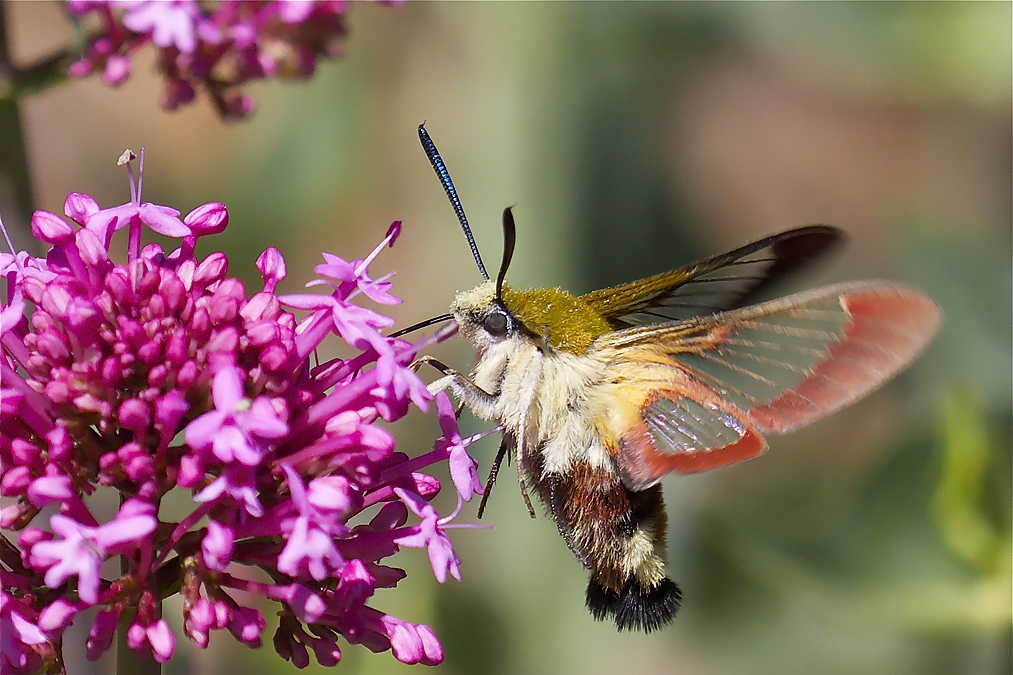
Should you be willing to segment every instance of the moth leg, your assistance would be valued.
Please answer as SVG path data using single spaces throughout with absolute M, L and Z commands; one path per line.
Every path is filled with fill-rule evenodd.
M 453 388 L 462 402 L 474 410 L 476 407 L 492 409 L 498 401 L 498 396 L 487 392 L 466 376 L 430 356 L 423 356 L 409 365 L 416 373 L 423 364 L 428 364 L 443 373 L 444 377 L 431 383 L 428 388 L 432 394 L 449 387 Z M 500 466 L 508 448 L 508 441 L 504 439 L 498 452 L 486 485 L 486 489 L 478 510 L 478 517 L 481 518 Z M 520 489 L 529 513 L 533 519 L 537 516 L 531 503 L 521 471 L 521 459 L 522 453 L 518 444 L 517 463 Z M 457 413 L 458 417 L 462 408 L 458 408 Z
M 428 364 L 441 372 L 445 376 L 427 385 L 428 390 L 433 394 L 451 387 L 460 399 L 471 408 L 478 406 L 484 406 L 490 409 L 498 400 L 498 395 L 491 394 L 476 384 L 467 376 L 449 367 L 433 357 L 427 355 L 419 358 L 412 362 L 409 367 L 416 372 L 424 365 Z
M 523 461 L 525 450 L 524 446 L 526 437 L 526 424 L 527 414 L 525 411 L 521 416 L 518 438 L 515 444 L 515 460 L 519 487 L 529 514 L 532 519 L 536 519 L 536 513 L 531 503 L 523 473 Z
M 490 495 L 498 474 L 500 467 L 508 449 L 508 443 L 506 438 L 503 438 L 486 482 L 484 493 L 478 508 L 477 517 L 482 518 Z
M 529 514 L 533 520 L 537 517 L 536 512 L 531 502 L 524 477 L 522 472 L 520 463 L 518 461 L 517 468 L 518 483 L 521 493 Z
M 549 505 L 558 530 L 570 550 L 586 569 L 591 569 L 585 553 L 577 546 L 573 538 L 572 531 L 564 516 L 562 503 L 560 501 L 560 490 L 561 480 L 558 474 L 551 474 L 548 479 L 549 497 Z

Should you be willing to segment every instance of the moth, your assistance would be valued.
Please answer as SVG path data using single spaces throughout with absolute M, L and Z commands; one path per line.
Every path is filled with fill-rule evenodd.
M 754 458 L 768 449 L 765 436 L 799 429 L 867 395 L 910 364 L 931 339 L 941 322 L 940 308 L 925 294 L 914 287 L 887 281 L 858 281 L 832 285 L 754 304 L 771 285 L 840 244 L 844 233 L 830 226 L 800 226 L 699 262 L 618 286 L 575 296 L 557 288 L 518 290 L 504 282 L 515 244 L 515 223 L 510 207 L 503 212 L 504 255 L 495 281 L 487 274 L 447 168 L 422 124 L 419 137 L 461 223 L 485 282 L 456 296 L 449 312 L 393 334 L 452 320 L 477 350 L 477 364 L 469 376 L 426 356 L 415 367 L 428 363 L 444 375 L 430 385 L 431 392 L 449 388 L 475 415 L 502 425 L 502 444 L 491 471 L 479 515 L 506 454 L 516 463 L 521 491 L 533 518 L 528 488 L 539 498 L 571 551 L 590 573 L 585 603 L 596 620 L 613 619 L 619 630 L 655 631 L 674 619 L 682 598 L 680 587 L 666 575 L 666 517 L 660 481 L 667 473 L 695 473 Z

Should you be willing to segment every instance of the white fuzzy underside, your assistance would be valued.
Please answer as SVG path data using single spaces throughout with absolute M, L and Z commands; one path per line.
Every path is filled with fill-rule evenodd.
M 605 364 L 595 357 L 560 351 L 544 353 L 528 339 L 512 338 L 484 347 L 473 381 L 488 392 L 499 394 L 494 403 L 469 401 L 466 392 L 458 392 L 477 416 L 501 422 L 521 443 L 525 453 L 541 452 L 545 473 L 566 473 L 574 461 L 588 461 L 593 468 L 612 468 L 612 462 L 594 422 L 609 412 L 603 384 Z

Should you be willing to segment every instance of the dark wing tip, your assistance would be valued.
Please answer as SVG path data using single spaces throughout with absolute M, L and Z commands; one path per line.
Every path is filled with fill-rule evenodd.
M 768 240 L 773 263 L 764 271 L 764 277 L 752 286 L 744 289 L 742 293 L 730 307 L 720 308 L 725 309 L 752 304 L 762 297 L 770 287 L 790 277 L 807 265 L 834 252 L 845 244 L 848 238 L 845 230 L 829 225 L 810 225 L 800 227 L 780 233 L 758 243 Z
M 844 230 L 830 225 L 809 225 L 785 232 L 774 244 L 772 249 L 779 260 L 792 263 L 792 268 L 796 264 L 830 252 L 844 244 L 848 238 Z

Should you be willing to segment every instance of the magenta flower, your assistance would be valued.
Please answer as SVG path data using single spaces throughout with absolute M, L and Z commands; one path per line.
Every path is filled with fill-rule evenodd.
M 193 53 L 197 43 L 197 28 L 201 13 L 197 3 L 192 0 L 163 0 L 146 2 L 118 3 L 127 8 L 122 18 L 122 26 L 137 34 L 150 34 L 153 43 L 163 49 L 174 47 L 183 54 Z
M 205 90 L 221 117 L 230 121 L 252 114 L 253 102 L 241 92 L 243 85 L 254 80 L 272 78 L 305 78 L 312 75 L 320 58 L 339 58 L 347 31 L 345 14 L 349 4 L 341 0 L 233 0 L 199 3 L 192 0 L 68 0 L 67 9 L 74 16 L 96 14 L 103 29 L 90 40 L 81 59 L 70 65 L 69 75 L 80 78 L 99 72 L 106 83 L 116 87 L 129 78 L 133 54 L 150 42 L 158 50 L 157 67 L 164 80 L 161 106 L 170 111 L 194 101 L 198 90 Z
M 36 613 L 30 607 L 0 588 L 0 672 L 31 672 L 38 669 L 41 664 L 40 655 L 32 648 L 42 648 L 49 640 L 37 624 L 25 617 Z
M 438 513 L 418 495 L 400 488 L 395 488 L 394 492 L 408 507 L 411 511 L 423 519 L 420 524 L 406 528 L 405 533 L 395 538 L 394 542 L 402 546 L 427 548 L 432 568 L 438 581 L 444 584 L 448 571 L 455 579 L 460 580 L 459 562 L 443 527 L 457 514 L 457 510 L 445 519 L 440 518 Z
M 461 500 L 470 501 L 474 494 L 483 494 L 483 486 L 477 474 L 477 462 L 467 454 L 465 443 L 460 434 L 453 405 L 445 392 L 440 392 L 436 398 L 438 413 L 442 434 L 433 447 L 438 451 L 447 452 L 451 476 Z
M 383 629 L 388 636 L 392 645 L 392 650 L 398 660 L 404 663 L 423 663 L 427 665 L 434 665 L 440 663 L 443 659 L 442 647 L 435 635 L 429 627 L 424 625 L 413 625 L 391 616 L 382 618 Z
M 65 209 L 68 216 L 73 217 L 76 213 L 87 219 L 88 227 L 108 249 L 111 234 L 131 225 L 131 233 L 137 233 L 137 237 L 131 236 L 131 253 L 137 256 L 140 242 L 139 235 L 141 231 L 139 225 L 143 224 L 154 231 L 169 237 L 178 238 L 191 234 L 190 229 L 178 218 L 180 211 L 171 208 L 140 201 L 140 183 L 135 184 L 132 178 L 132 167 L 130 163 L 134 158 L 133 152 L 127 151 L 120 159 L 120 163 L 126 164 L 130 175 L 131 201 L 118 207 L 99 210 L 93 200 L 85 195 L 74 194 L 75 203 Z M 44 211 L 38 211 L 33 216 L 33 232 L 36 232 L 36 221 L 42 221 L 63 223 L 67 230 L 59 230 L 64 237 L 69 238 L 73 230 L 55 215 Z M 58 240 L 44 239 L 53 244 L 64 243 L 63 239 Z M 143 150 L 140 162 L 140 169 L 143 175 Z
M 226 367 L 219 371 L 213 378 L 212 393 L 215 409 L 200 416 L 186 427 L 184 439 L 193 449 L 202 450 L 210 447 L 214 456 L 223 463 L 239 462 L 251 466 L 256 466 L 262 461 L 271 441 L 281 438 L 289 431 L 287 425 L 279 416 L 268 397 L 261 396 L 251 401 L 244 397 L 242 371 L 234 367 Z
M 227 228 L 228 210 L 218 202 L 200 206 L 181 219 L 176 209 L 142 202 L 140 177 L 135 185 L 128 155 L 132 199 L 122 206 L 103 209 L 89 196 L 73 192 L 64 203 L 65 218 L 41 210 L 32 217 L 33 234 L 51 247 L 45 258 L 0 253 L 7 294 L 0 307 L 0 492 L 7 500 L 0 513 L 0 672 L 60 671 L 62 634 L 80 616 L 92 617 L 85 652 L 93 660 L 111 647 L 126 607 L 135 610 L 118 638 L 140 655 L 164 664 L 182 636 L 204 649 L 213 631 L 226 631 L 251 648 L 262 645 L 265 618 L 247 599 L 252 595 L 277 604 L 280 622 L 272 643 L 279 655 L 302 667 L 313 657 L 325 666 L 341 659 L 340 640 L 391 653 L 401 662 L 435 664 L 444 656 L 432 629 L 394 617 L 372 606 L 380 589 L 395 588 L 406 574 L 385 561 L 402 547 L 426 548 L 436 579 L 460 578 L 460 563 L 447 534 L 458 511 L 442 517 L 429 502 L 442 488 L 425 468 L 447 462 L 460 503 L 481 489 L 447 397 L 436 402 L 443 435 L 429 452 L 411 459 L 398 451 L 389 427 L 413 406 L 426 410 L 433 397 L 409 366 L 419 346 L 380 334 L 392 320 L 357 301 L 394 304 L 389 274 L 372 277 L 368 268 L 401 230 L 397 222 L 371 255 L 350 262 L 326 253 L 315 282 L 325 293 L 278 295 L 274 291 L 287 272 L 281 253 L 270 248 L 257 260 L 264 286 L 251 294 L 229 271 L 225 254 L 195 255 L 196 240 Z M 177 28 L 160 36 L 182 50 L 189 2 L 158 8 L 136 3 L 133 26 L 174 11 Z M 347 360 L 316 361 L 318 345 L 331 335 L 359 351 Z M 174 636 L 161 601 L 176 590 L 183 595 L 182 634 Z M 103 521 L 91 507 L 93 492 L 117 494 L 118 512 Z M 145 228 L 182 240 L 170 253 L 142 241 Z M 168 494 L 188 494 L 190 508 L 174 518 L 160 508 Z M 117 264 L 109 250 L 125 233 L 127 263 Z
M 306 571 L 315 580 L 320 581 L 343 568 L 344 560 L 333 542 L 348 533 L 349 529 L 341 520 L 345 510 L 351 503 L 350 495 L 341 495 L 339 490 L 330 490 L 314 484 L 334 477 L 315 478 L 311 485 L 311 494 L 319 498 L 314 500 L 308 495 L 300 477 L 290 466 L 282 463 L 281 467 L 285 472 L 293 504 L 299 513 L 283 525 L 283 532 L 287 534 L 287 543 L 278 558 L 278 570 L 295 577 Z M 345 485 L 351 487 L 350 483 L 344 478 Z
M 106 524 L 96 527 L 85 526 L 68 517 L 58 514 L 51 516 L 49 523 L 54 533 L 63 540 L 40 540 L 30 548 L 29 564 L 36 569 L 45 571 L 44 582 L 51 588 L 59 588 L 69 577 L 78 576 L 77 589 L 79 598 L 90 605 L 96 604 L 99 584 L 99 569 L 103 561 L 114 553 L 127 553 L 155 529 L 157 522 L 153 515 L 143 512 L 150 510 L 150 505 L 141 502 L 124 504 L 116 518 Z

